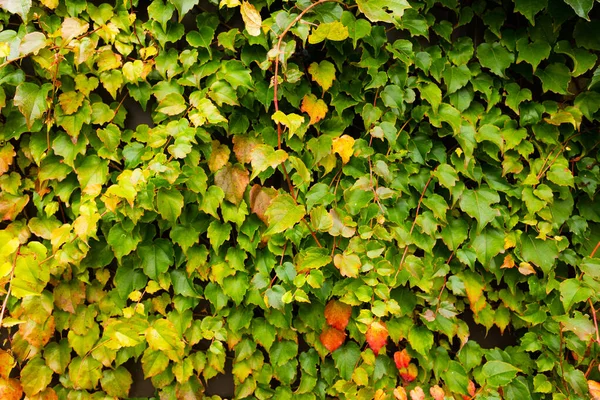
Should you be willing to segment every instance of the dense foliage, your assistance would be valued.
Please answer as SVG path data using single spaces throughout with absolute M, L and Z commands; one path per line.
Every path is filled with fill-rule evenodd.
M 600 91 L 600 7 L 593 0 L 413 1 L 402 0 L 282 1 L 116 0 L 114 4 L 80 0 L 0 0 L 0 294 L 1 304 L 0 397 L 4 399 L 127 399 L 137 367 L 150 379 L 160 399 L 196 399 L 211 395 L 210 379 L 229 371 L 235 385 L 235 398 L 286 399 L 551 399 L 600 399 L 600 339 L 595 315 L 600 293 L 600 165 L 598 128 Z

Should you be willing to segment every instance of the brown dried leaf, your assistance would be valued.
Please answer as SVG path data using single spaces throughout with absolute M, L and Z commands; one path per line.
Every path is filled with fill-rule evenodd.
M 258 145 L 262 143 L 256 138 L 251 136 L 243 135 L 237 135 L 233 137 L 233 150 L 238 161 L 243 164 L 250 163 L 252 159 L 252 155 L 254 148 Z
M 274 189 L 270 188 L 264 188 L 257 184 L 255 184 L 252 188 L 250 192 L 250 205 L 251 211 L 257 215 L 264 223 L 268 225 L 268 219 L 265 213 L 270 204 L 272 200 L 276 197 L 277 193 Z

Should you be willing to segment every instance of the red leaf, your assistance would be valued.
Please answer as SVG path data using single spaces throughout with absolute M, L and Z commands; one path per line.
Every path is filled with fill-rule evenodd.
M 366 339 L 369 346 L 377 356 L 382 347 L 386 346 L 388 335 L 388 331 L 386 326 L 384 322 L 377 321 L 372 323 L 371 323 L 366 333 Z
M 341 331 L 345 329 L 348 324 L 350 317 L 352 313 L 352 307 L 348 305 L 337 300 L 330 300 L 325 308 L 324 314 L 328 324 L 333 327 Z
M 402 349 L 404 350 L 395 352 L 394 356 L 394 360 L 396 365 L 398 369 L 407 368 L 411 360 L 411 358 L 408 354 L 407 349 Z
M 410 363 L 407 368 L 403 368 L 399 370 L 400 375 L 403 380 L 408 383 L 411 382 L 415 380 L 418 374 L 418 370 L 416 366 L 417 365 Z
M 332 352 L 339 348 L 344 342 L 346 337 L 346 333 L 330 326 L 326 326 L 320 336 L 320 340 L 323 345 L 331 352 Z

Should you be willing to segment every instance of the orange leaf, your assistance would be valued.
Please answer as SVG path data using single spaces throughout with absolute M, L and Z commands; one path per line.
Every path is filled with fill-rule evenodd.
M 377 321 L 370 324 L 367 330 L 366 335 L 366 340 L 369 346 L 377 356 L 380 350 L 387 344 L 388 335 L 388 331 L 386 326 L 384 322 Z
M 253 150 L 257 145 L 261 144 L 259 139 L 251 136 L 241 135 L 235 135 L 233 138 L 233 150 L 238 161 L 243 164 L 250 163 L 252 159 L 252 154 Z
M 439 385 L 436 385 L 430 388 L 430 393 L 434 400 L 444 400 L 445 396 L 445 392 L 444 391 Z
M 396 365 L 398 369 L 407 368 L 411 360 L 411 358 L 406 349 L 401 350 L 403 351 L 399 351 L 395 352 L 394 356 L 394 360 Z
M 0 148 L 0 176 L 9 170 L 9 168 L 13 161 L 13 159 L 16 154 L 12 145 L 10 143 Z
M 332 352 L 339 348 L 344 342 L 346 337 L 346 333 L 330 326 L 326 326 L 320 336 L 320 340 L 324 347 L 325 347 L 331 352 Z
M 423 390 L 420 386 L 416 386 L 413 390 L 410 391 L 410 394 L 411 400 L 425 400 L 425 394 Z
M 306 112 L 310 117 L 310 124 L 314 124 L 318 122 L 324 118 L 327 112 L 328 108 L 326 104 L 323 100 L 319 99 L 313 94 L 309 94 L 304 96 L 301 107 L 301 111 Z
M 398 386 L 400 387 L 395 388 L 393 392 L 394 396 L 396 400 L 406 400 L 408 399 L 406 391 L 403 386 Z
M 348 305 L 337 300 L 332 300 L 328 302 L 325 308 L 324 314 L 327 322 L 329 325 L 339 330 L 343 331 L 348 324 L 350 317 L 352 313 L 352 307 Z
M 600 383 L 597 382 L 592 380 L 587 381 L 590 394 L 592 400 L 600 400 Z
M 416 366 L 416 365 L 411 363 L 405 368 L 400 369 L 399 372 L 401 377 L 404 381 L 408 383 L 414 381 L 418 375 L 418 370 Z
M 10 378 L 0 378 L 0 399 L 5 400 L 20 400 L 23 395 L 23 390 L 21 384 L 18 380 Z
M 512 268 L 516 265 L 515 264 L 513 257 L 509 254 L 505 256 L 503 264 L 502 263 L 501 268 Z

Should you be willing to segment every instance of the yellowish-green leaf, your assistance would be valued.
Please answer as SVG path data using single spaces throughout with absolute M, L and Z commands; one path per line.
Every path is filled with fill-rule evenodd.
M 341 41 L 346 39 L 349 35 L 348 28 L 338 21 L 327 23 L 322 23 L 309 35 L 308 40 L 310 44 L 316 44 L 321 42 L 325 40 Z
M 336 79 L 335 74 L 335 67 L 330 61 L 325 60 L 318 63 L 314 62 L 309 66 L 308 71 L 311 76 L 313 81 L 317 82 L 322 88 L 325 93 L 332 85 L 334 80 Z

